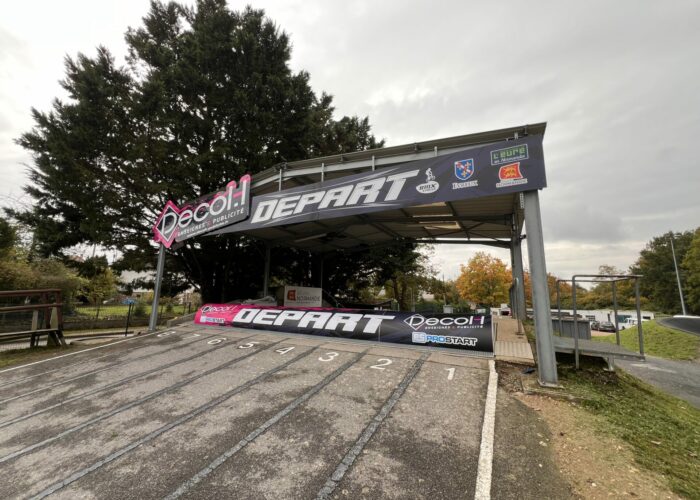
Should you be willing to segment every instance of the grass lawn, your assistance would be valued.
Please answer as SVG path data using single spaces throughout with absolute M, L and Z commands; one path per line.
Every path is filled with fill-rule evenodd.
M 622 371 L 611 373 L 603 371 L 603 363 L 584 360 L 580 371 L 575 370 L 572 365 L 559 364 L 560 381 L 566 390 L 583 398 L 582 406 L 587 410 L 603 417 L 606 424 L 604 431 L 613 433 L 631 445 L 636 462 L 644 467 L 664 475 L 673 491 L 687 498 L 700 499 L 700 412 L 688 403 L 663 393 Z
M 99 318 L 112 317 L 122 317 L 126 318 L 128 311 L 128 305 L 108 305 L 99 307 Z M 95 318 L 97 311 L 97 306 L 80 306 L 75 309 L 76 315 L 91 318 Z M 184 305 L 172 305 L 172 314 L 179 316 L 185 314 L 188 308 Z M 151 307 L 150 304 L 145 306 L 146 315 L 150 314 Z M 167 306 L 162 306 L 162 310 L 165 314 Z M 194 312 L 196 309 L 192 306 L 190 312 Z M 132 315 L 134 315 L 134 311 L 132 306 Z M 167 314 L 171 314 L 169 310 Z
M 81 349 L 75 346 L 69 345 L 62 347 L 54 347 L 42 346 L 30 348 L 8 350 L 4 351 L 0 351 L 0 370 L 13 365 L 29 363 L 69 353 Z
M 663 326 L 654 321 L 643 322 L 645 354 L 669 359 L 684 360 L 692 360 L 697 357 L 700 346 L 700 337 Z M 620 331 L 621 345 L 626 348 L 635 351 L 639 350 L 637 328 L 632 328 Z M 593 337 L 593 340 L 603 342 L 616 343 L 615 334 L 604 337 Z

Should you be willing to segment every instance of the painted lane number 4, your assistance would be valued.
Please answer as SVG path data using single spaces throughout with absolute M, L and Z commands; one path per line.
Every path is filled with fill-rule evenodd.
M 279 348 L 281 349 L 277 349 L 274 351 L 283 355 L 289 352 L 295 348 L 294 346 L 289 346 L 291 347 Z

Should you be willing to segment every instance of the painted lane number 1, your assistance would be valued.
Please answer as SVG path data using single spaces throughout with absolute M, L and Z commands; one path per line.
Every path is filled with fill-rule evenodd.
M 447 370 L 448 372 L 447 380 L 449 381 L 453 380 L 455 369 L 454 367 L 450 368 L 445 368 L 446 372 Z

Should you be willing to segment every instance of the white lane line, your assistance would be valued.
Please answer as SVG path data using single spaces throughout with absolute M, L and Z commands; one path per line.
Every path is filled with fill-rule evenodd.
M 58 356 L 53 357 L 38 361 L 14 367 L 3 370 L 0 370 L 0 374 L 19 369 L 34 365 L 77 354 L 80 354 L 89 351 L 101 348 L 108 347 L 124 342 L 131 340 L 143 338 L 158 333 L 163 333 L 156 330 L 156 332 L 149 333 L 132 337 L 107 344 L 94 347 Z
M 489 500 L 492 481 L 493 449 L 494 439 L 495 419 L 497 395 L 498 375 L 495 369 L 495 362 L 489 359 L 489 377 L 482 430 L 475 494 L 474 496 L 475 500 Z

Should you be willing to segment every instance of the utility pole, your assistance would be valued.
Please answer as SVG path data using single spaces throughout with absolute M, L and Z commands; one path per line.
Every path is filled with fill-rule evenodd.
M 681 281 L 677 262 L 673 240 L 673 233 L 671 230 L 670 235 L 671 248 L 676 276 L 680 299 L 682 311 L 682 315 L 687 315 L 686 309 L 683 297 Z

